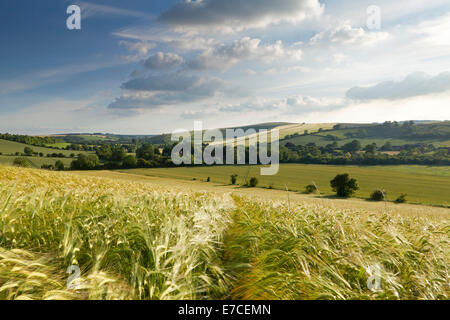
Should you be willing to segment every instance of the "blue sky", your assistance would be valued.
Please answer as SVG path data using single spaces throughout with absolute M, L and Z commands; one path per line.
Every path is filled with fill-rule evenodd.
M 180 1 L 155 0 L 59 1 L 5 0 L 0 3 L 0 131 L 40 134 L 71 132 L 158 133 L 192 127 L 194 120 L 203 120 L 205 127 L 222 127 L 269 121 L 312 122 L 369 122 L 391 120 L 423 119 L 450 120 L 450 3 L 445 0 L 356 1 L 318 0 L 224 0 Z M 67 30 L 67 6 L 77 4 L 82 11 L 81 30 Z M 380 8 L 381 29 L 369 29 L 367 8 L 375 4 Z

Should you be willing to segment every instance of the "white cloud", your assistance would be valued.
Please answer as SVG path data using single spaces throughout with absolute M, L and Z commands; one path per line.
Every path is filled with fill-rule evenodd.
M 156 109 L 162 106 L 175 105 L 180 105 L 200 101 L 217 96 L 223 96 L 230 97 L 240 92 L 240 88 L 232 87 L 227 83 L 219 78 L 204 76 L 193 76 L 180 73 L 174 73 L 170 74 L 152 75 L 145 77 L 132 79 L 122 84 L 122 88 L 124 92 L 121 97 L 117 98 L 109 105 L 108 109 L 121 109 L 125 110 L 140 109 Z
M 231 104 L 223 106 L 219 109 L 220 112 L 229 113 L 247 113 L 251 112 L 255 113 L 266 112 L 273 112 L 279 116 L 280 114 L 293 115 L 327 112 L 333 110 L 345 107 L 347 102 L 343 99 L 327 98 L 318 98 L 307 96 L 301 96 L 297 95 L 286 98 L 276 99 L 254 98 L 248 102 L 236 104 Z
M 443 72 L 433 77 L 423 72 L 417 72 L 407 76 L 404 80 L 398 81 L 388 81 L 377 84 L 373 86 L 365 87 L 355 87 L 348 90 L 347 95 L 348 98 L 356 100 L 375 100 L 379 99 L 394 100 L 403 99 L 411 97 L 420 96 L 448 91 L 450 90 L 450 72 Z
M 282 41 L 277 41 L 273 44 L 266 45 L 262 45 L 260 39 L 245 37 L 243 39 L 237 40 L 230 44 L 222 44 L 208 49 L 204 51 L 193 60 L 187 63 L 187 67 L 191 69 L 205 70 L 210 69 L 225 70 L 238 63 L 244 60 L 255 59 L 268 63 L 273 62 L 282 58 L 289 59 L 296 61 L 301 60 L 302 52 L 298 47 L 288 48 L 284 48 Z
M 421 37 L 415 41 L 415 44 L 426 46 L 443 47 L 450 48 L 450 13 L 434 19 L 424 21 L 417 25 L 417 27 L 412 29 L 412 33 L 419 35 Z
M 179 54 L 158 52 L 154 55 L 150 57 L 146 60 L 143 63 L 146 68 L 152 70 L 165 70 L 173 68 L 177 66 L 178 66 L 184 62 L 184 60 L 181 56 L 177 55 Z
M 342 45 L 372 45 L 383 40 L 387 39 L 389 35 L 385 32 L 377 32 L 367 31 L 362 28 L 356 28 L 346 23 L 345 23 L 333 28 L 329 29 L 325 31 L 320 32 L 310 39 L 310 45 L 323 44 L 327 44 L 331 45 L 335 44 Z
M 121 58 L 129 62 L 134 62 L 138 61 L 147 55 L 149 51 L 157 46 L 155 43 L 144 41 L 131 42 L 129 41 L 121 40 L 120 42 L 119 40 L 119 45 L 126 47 L 129 51 L 133 52 L 137 52 L 137 54 L 123 57 Z

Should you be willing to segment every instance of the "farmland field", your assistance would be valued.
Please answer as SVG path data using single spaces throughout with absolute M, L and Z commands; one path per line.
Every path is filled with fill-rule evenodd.
M 279 173 L 274 176 L 259 176 L 259 167 L 239 166 L 201 167 L 179 168 L 143 169 L 120 170 L 120 172 L 149 176 L 191 180 L 195 179 L 203 181 L 210 177 L 212 182 L 226 184 L 230 184 L 230 175 L 238 174 L 238 184 L 243 184 L 246 177 L 249 178 L 254 176 L 258 178 L 261 187 L 272 187 L 278 189 L 287 189 L 299 192 L 303 191 L 305 186 L 312 182 L 316 183 L 321 193 L 327 196 L 332 196 L 330 182 L 337 174 L 348 173 L 358 180 L 361 189 L 357 192 L 356 197 L 368 198 L 371 192 L 378 188 L 386 189 L 388 200 L 395 200 L 400 194 L 405 193 L 410 202 L 435 205 L 450 206 L 450 176 L 448 167 L 402 166 L 384 166 L 368 167 L 346 166 L 307 165 L 295 164 L 281 164 Z
M 34 152 L 43 153 L 44 155 L 43 157 L 33 156 L 27 158 L 30 162 L 30 166 L 37 168 L 39 168 L 43 165 L 54 165 L 57 160 L 62 161 L 66 167 L 69 167 L 71 162 L 73 161 L 73 158 L 70 158 L 70 154 L 89 153 L 84 151 L 79 151 L 65 150 L 50 148 L 40 147 L 24 144 L 12 141 L 4 140 L 0 139 L 0 165 L 12 165 L 14 160 L 17 156 L 14 154 L 18 152 L 18 153 L 22 154 L 24 152 L 24 148 L 27 147 L 31 148 Z M 52 154 L 54 153 L 59 154 L 61 153 L 67 158 L 47 157 L 47 154 Z M 61 143 L 59 146 L 62 147 Z
M 411 139 L 383 138 L 357 138 L 363 146 L 374 143 L 381 147 L 386 143 L 389 142 L 393 145 L 421 144 L 432 144 L 438 147 L 450 147 L 450 140 L 445 140 L 439 141 L 433 140 L 415 139 Z M 293 138 L 287 139 L 282 142 L 284 144 L 289 142 L 298 145 L 305 145 L 309 143 L 314 143 L 319 146 L 325 146 L 333 142 L 326 138 L 324 133 L 323 135 L 316 134 L 312 134 L 304 136 L 300 136 Z M 356 139 L 353 138 L 345 139 L 345 138 L 337 142 L 341 146 Z
M 448 284 L 450 279 L 449 258 L 449 218 L 446 209 L 428 207 L 420 216 L 406 212 L 373 213 L 359 209 L 340 209 L 330 205 L 301 201 L 262 201 L 231 193 L 180 191 L 174 179 L 172 187 L 158 185 L 135 176 L 135 180 L 85 176 L 103 172 L 60 173 L 0 166 L 0 299 L 386 299 L 448 299 L 450 295 Z M 81 274 L 76 291 L 67 287 L 65 270 L 72 265 L 80 266 Z M 366 284 L 374 275 L 380 280 L 381 288 L 373 291 Z
M 25 157 L 31 162 L 30 164 L 32 167 L 39 168 L 43 165 L 54 165 L 56 161 L 60 160 L 64 163 L 65 167 L 70 167 L 70 165 L 73 160 L 72 158 L 63 158 L 43 157 Z M 13 165 L 13 162 L 16 157 L 14 156 L 0 156 L 0 165 Z
M 4 156 L 5 155 L 15 154 L 16 152 L 23 153 L 25 147 L 30 147 L 35 152 L 40 152 L 44 153 L 44 155 L 55 153 L 61 153 L 65 155 L 65 156 L 69 156 L 70 154 L 74 153 L 74 151 L 68 150 L 63 150 L 50 148 L 40 147 L 25 144 L 12 141 L 4 140 L 0 139 L 0 152 L 2 152 Z M 81 151 L 75 151 L 75 153 L 84 153 Z

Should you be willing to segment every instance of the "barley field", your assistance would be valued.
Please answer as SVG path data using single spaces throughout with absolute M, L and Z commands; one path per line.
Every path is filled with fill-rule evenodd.
M 283 190 L 287 189 L 301 193 L 305 190 L 305 186 L 314 182 L 318 187 L 323 196 L 332 196 L 336 193 L 331 190 L 330 182 L 337 174 L 348 173 L 359 182 L 360 188 L 354 196 L 358 198 L 368 199 L 373 191 L 380 188 L 386 190 L 388 200 L 393 201 L 402 194 L 407 194 L 408 202 L 412 203 L 450 207 L 450 167 L 408 166 L 349 166 L 327 165 L 285 164 L 281 164 L 278 174 L 271 176 L 260 176 L 260 166 L 203 166 L 168 168 L 119 170 L 120 172 L 138 175 L 178 179 L 206 181 L 209 176 L 211 181 L 216 183 L 229 184 L 231 174 L 238 174 L 237 183 L 242 186 L 249 177 L 257 177 L 259 181 L 258 187 L 279 189 Z
M 119 179 L 0 166 L 0 299 L 287 299 L 448 299 L 450 295 L 450 222 L 447 210 L 437 214 L 411 214 L 340 208 L 330 205 L 304 201 L 263 200 L 229 192 L 202 192 L 156 184 L 149 181 Z M 72 266 L 80 267 L 80 277 L 69 286 L 67 269 Z M 375 287 L 367 284 L 378 283 Z

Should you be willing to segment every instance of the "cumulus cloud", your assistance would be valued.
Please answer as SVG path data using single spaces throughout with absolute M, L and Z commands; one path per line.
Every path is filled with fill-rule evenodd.
M 193 60 L 187 63 L 187 67 L 191 69 L 202 70 L 213 69 L 224 70 L 244 60 L 251 59 L 256 59 L 268 62 L 272 62 L 281 58 L 291 59 L 297 61 L 301 59 L 302 55 L 302 51 L 298 48 L 286 48 L 281 41 L 277 41 L 273 44 L 266 45 L 262 45 L 260 39 L 245 37 L 243 39 L 237 40 L 230 44 L 221 44 L 210 48 L 204 51 Z
M 348 90 L 347 97 L 354 100 L 375 100 L 379 99 L 392 100 L 404 99 L 406 98 L 444 92 L 450 90 L 450 72 L 443 72 L 433 77 L 423 72 L 417 72 L 407 76 L 403 81 L 388 81 L 377 84 L 373 86 L 365 87 L 355 87 Z
M 125 91 L 121 97 L 115 99 L 109 106 L 110 109 L 154 109 L 161 106 L 195 102 L 223 94 L 228 96 L 232 96 L 234 92 L 239 92 L 237 88 L 232 88 L 224 81 L 218 78 L 203 76 L 192 76 L 179 73 L 173 74 L 153 75 L 146 77 L 132 79 L 122 84 L 121 88 Z
M 172 92 L 180 91 L 189 92 L 193 94 L 203 95 L 207 94 L 208 95 L 214 92 L 219 88 L 223 86 L 225 82 L 217 78 L 196 76 L 191 76 L 180 74 L 166 74 L 162 75 L 152 75 L 147 77 L 132 79 L 122 84 L 121 88 L 126 90 L 141 91 L 174 91 Z
M 286 98 L 285 103 L 291 108 L 289 108 L 291 112 L 296 113 L 321 112 L 330 111 L 342 108 L 346 106 L 346 102 L 345 99 L 325 98 L 318 98 L 307 96 L 292 96 L 294 97 Z
M 257 99 L 251 102 L 224 106 L 219 109 L 220 112 L 229 113 L 258 112 L 275 112 L 278 114 L 286 114 L 293 115 L 320 112 L 326 112 L 342 108 L 346 106 L 345 99 L 318 98 L 307 96 L 291 96 L 291 97 L 279 99 Z
M 129 51 L 134 52 L 136 52 L 136 54 L 122 57 L 123 59 L 127 61 L 134 62 L 139 60 L 146 56 L 150 50 L 156 47 L 156 44 L 151 42 L 143 41 L 133 42 L 123 40 L 119 41 L 119 46 L 123 46 L 126 47 Z
M 352 45 L 371 45 L 383 40 L 387 39 L 388 34 L 384 32 L 378 32 L 366 31 L 362 28 L 355 28 L 348 24 L 344 23 L 335 28 L 320 32 L 310 39 L 310 45 L 323 44 L 329 44 Z
M 170 24 L 176 26 L 187 28 L 212 28 L 216 27 L 222 30 L 241 30 L 249 28 L 263 28 L 275 24 L 283 22 L 296 23 L 308 18 L 320 16 L 323 11 L 323 7 L 318 0 L 248 0 L 244 1 L 240 0 L 201 0 L 195 1 L 188 0 L 176 4 L 160 16 L 159 20 Z
M 143 63 L 146 68 L 152 70 L 165 70 L 173 68 L 183 63 L 184 59 L 181 56 L 177 55 L 179 54 L 158 52 L 154 55 L 150 57 L 146 60 Z

